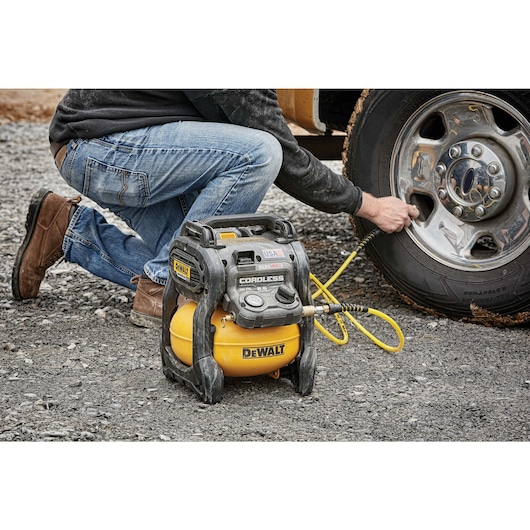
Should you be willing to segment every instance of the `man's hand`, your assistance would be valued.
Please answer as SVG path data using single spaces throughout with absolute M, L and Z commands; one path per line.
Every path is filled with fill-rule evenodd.
M 419 211 L 416 206 L 408 204 L 396 197 L 389 196 L 377 198 L 367 192 L 363 192 L 362 204 L 356 215 L 366 219 L 377 225 L 383 231 L 387 233 L 399 232 L 405 227 L 410 226 L 411 222 L 419 216 Z

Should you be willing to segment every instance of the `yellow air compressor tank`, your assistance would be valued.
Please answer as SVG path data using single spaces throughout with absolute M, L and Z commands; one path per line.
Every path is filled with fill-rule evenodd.
M 211 322 L 215 327 L 213 357 L 227 377 L 246 377 L 267 374 L 271 374 L 290 363 L 300 351 L 300 329 L 298 324 L 261 328 L 245 329 L 232 322 L 223 320 L 228 314 L 219 306 L 212 315 Z M 193 357 L 192 349 L 193 323 L 193 315 L 197 306 L 195 302 L 190 301 L 178 309 L 172 317 L 170 325 L 170 345 L 175 356 L 187 366 L 191 366 Z

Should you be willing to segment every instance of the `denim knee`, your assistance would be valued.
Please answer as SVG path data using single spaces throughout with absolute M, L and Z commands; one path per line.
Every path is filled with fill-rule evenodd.
M 270 178 L 269 182 L 272 184 L 278 175 L 282 165 L 283 159 L 283 151 L 280 142 L 271 134 L 261 130 L 261 143 L 259 151 L 259 157 L 257 157 L 256 163 L 260 163 L 268 168 L 268 174 Z

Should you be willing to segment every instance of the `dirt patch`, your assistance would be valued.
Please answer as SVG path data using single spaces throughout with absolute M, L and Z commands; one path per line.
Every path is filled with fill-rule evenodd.
M 66 91 L 66 89 L 2 89 L 0 92 L 0 124 L 12 122 L 27 122 L 40 123 L 50 121 L 57 105 Z

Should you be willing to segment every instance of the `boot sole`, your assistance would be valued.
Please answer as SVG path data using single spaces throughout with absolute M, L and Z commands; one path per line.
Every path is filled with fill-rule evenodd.
M 13 297 L 17 300 L 21 300 L 25 299 L 21 295 L 19 285 L 19 277 L 21 264 L 34 232 L 39 214 L 43 203 L 45 199 L 52 191 L 44 189 L 41 189 L 33 195 L 31 200 L 26 219 L 25 227 L 26 229 L 26 235 L 23 242 L 18 251 L 14 262 L 12 274 L 12 289 Z
M 162 328 L 162 319 L 157 317 L 148 315 L 131 310 L 130 315 L 130 321 L 137 326 L 147 328 Z

